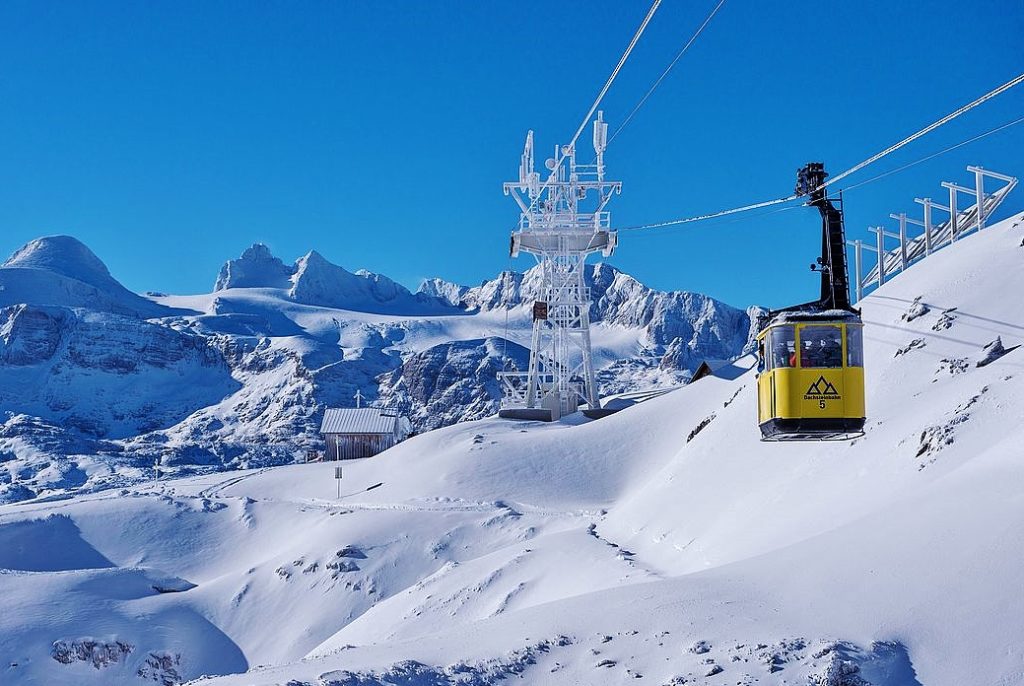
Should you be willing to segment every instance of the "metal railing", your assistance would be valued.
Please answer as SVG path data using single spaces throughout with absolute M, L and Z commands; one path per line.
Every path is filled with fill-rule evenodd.
M 891 276 L 906 269 L 941 248 L 952 244 L 970 232 L 983 230 L 987 221 L 1017 183 L 1017 178 L 997 173 L 975 166 L 968 166 L 967 170 L 975 175 L 975 188 L 970 188 L 945 181 L 941 185 L 949 191 L 949 205 L 943 205 L 926 198 L 915 198 L 915 202 L 923 206 L 923 219 L 911 219 L 906 213 L 890 214 L 890 218 L 899 221 L 898 231 L 891 231 L 882 226 L 868 227 L 875 235 L 874 241 L 866 242 L 861 240 L 847 241 L 854 249 L 854 262 L 856 299 L 860 301 L 868 291 L 882 285 Z M 958 209 L 958 194 L 967 194 L 975 201 L 965 210 Z M 875 266 L 864 272 L 864 251 L 875 253 Z M 984 187 L 986 177 L 1005 184 L 990 193 Z M 948 219 L 935 225 L 933 220 L 933 209 L 947 214 Z M 921 234 L 909 236 L 909 227 L 921 228 Z M 898 241 L 898 246 L 891 248 L 887 247 L 886 239 Z
M 577 230 L 588 233 L 594 230 L 607 230 L 611 229 L 610 212 L 605 211 L 586 213 L 554 212 L 544 216 L 524 215 L 520 217 L 518 228 L 522 231 L 530 231 L 537 232 L 552 231 L 563 232 Z

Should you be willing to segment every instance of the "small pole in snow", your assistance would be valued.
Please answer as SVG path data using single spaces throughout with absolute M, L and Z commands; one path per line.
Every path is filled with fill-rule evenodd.
M 958 227 L 957 216 L 957 198 L 955 185 L 951 184 L 947 187 L 949 188 L 950 200 L 949 206 L 950 218 L 949 222 L 951 233 L 951 243 L 957 241 L 957 231 Z
M 984 183 L 983 169 L 978 167 L 974 169 L 976 180 L 976 192 L 977 214 L 977 220 L 978 230 L 981 231 L 984 227 L 984 191 L 983 187 Z
M 878 262 L 878 285 L 879 287 L 883 285 L 885 280 L 885 259 L 886 255 L 884 243 L 884 229 L 881 227 L 876 227 L 871 230 L 876 231 Z
M 897 217 L 899 221 L 900 231 L 901 269 L 901 273 L 906 270 L 908 261 L 907 248 L 907 217 L 906 213 L 900 213 Z
M 863 297 L 863 282 L 861 277 L 863 257 L 863 245 L 862 240 L 859 239 L 855 241 L 855 259 L 856 283 L 856 295 L 858 303 Z
M 338 466 L 339 467 L 335 467 L 335 479 L 337 483 L 337 496 L 339 500 L 341 496 L 340 489 L 341 491 L 342 467 Z
M 361 406 L 362 395 L 359 389 L 358 388 L 354 397 L 356 402 L 356 408 L 360 408 Z
M 925 236 L 926 256 L 931 254 L 932 250 L 932 228 L 931 205 L 930 197 L 923 200 L 924 212 Z
M 156 457 L 154 463 L 154 467 L 155 481 L 159 483 L 160 473 L 160 457 Z

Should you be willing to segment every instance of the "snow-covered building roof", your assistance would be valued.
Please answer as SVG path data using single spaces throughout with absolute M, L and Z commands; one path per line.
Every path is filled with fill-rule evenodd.
M 375 408 L 329 408 L 325 412 L 320 431 L 321 434 L 388 434 L 401 433 L 407 421 L 403 422 L 404 418 L 391 411 Z
M 729 380 L 734 380 L 752 368 L 756 362 L 756 355 L 746 355 L 734 360 L 705 359 L 694 373 L 689 382 L 692 383 L 706 376 L 714 376 Z

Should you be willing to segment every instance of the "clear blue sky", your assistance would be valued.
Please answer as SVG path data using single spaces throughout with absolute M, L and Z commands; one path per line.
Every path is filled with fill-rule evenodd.
M 649 6 L 647 2 L 216 2 L 78 3 L 8 0 L 0 12 L 0 252 L 7 254 L 39 234 L 68 233 L 86 242 L 130 289 L 183 293 L 208 292 L 221 263 L 259 240 L 289 262 L 313 247 L 340 265 L 383 272 L 412 287 L 426 275 L 474 284 L 503 270 L 516 205 L 501 193 L 501 181 L 513 179 L 526 129 L 536 129 L 541 151 L 569 137 Z M 626 226 L 710 211 L 789 193 L 797 166 L 818 159 L 835 171 L 849 166 L 1024 70 L 1024 5 L 1018 0 L 907 2 L 784 2 L 728 0 L 717 17 L 608 152 L 609 170 L 625 184 L 612 206 L 614 223 Z M 807 209 L 624 236 L 613 263 L 656 288 L 700 290 L 738 305 L 780 305 L 813 297 L 816 283 L 807 268 L 818 248 L 816 212 Z M 969 180 L 962 167 L 971 162 L 1024 177 L 1024 124 L 848 195 L 848 228 L 852 237 L 896 211 L 914 211 L 913 196 L 943 197 L 942 179 Z M 635 104 L 715 2 L 666 0 L 603 105 L 613 129 Z M 858 179 L 927 154 L 1024 114 L 1023 85 L 888 159 Z M 1023 187 L 1003 211 L 1024 208 Z

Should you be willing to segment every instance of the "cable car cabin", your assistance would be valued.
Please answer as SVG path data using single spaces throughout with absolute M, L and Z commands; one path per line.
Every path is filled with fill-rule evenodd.
M 825 190 L 827 173 L 822 163 L 812 161 L 798 171 L 795 195 L 807 198 L 806 204 L 818 209 L 821 220 L 821 256 L 810 268 L 820 274 L 820 295 L 817 300 L 770 312 L 764 318 L 758 336 L 759 363 L 758 374 L 758 420 L 763 440 L 812 440 L 847 439 L 862 435 L 865 422 L 865 391 L 862 322 L 860 314 L 850 303 L 842 197 L 829 198 Z
M 865 398 L 862 325 L 859 315 L 846 311 L 835 310 L 823 312 L 785 312 L 774 318 L 758 335 L 759 373 L 757 378 L 759 423 L 763 440 L 814 440 L 847 439 L 862 435 L 865 422 Z

